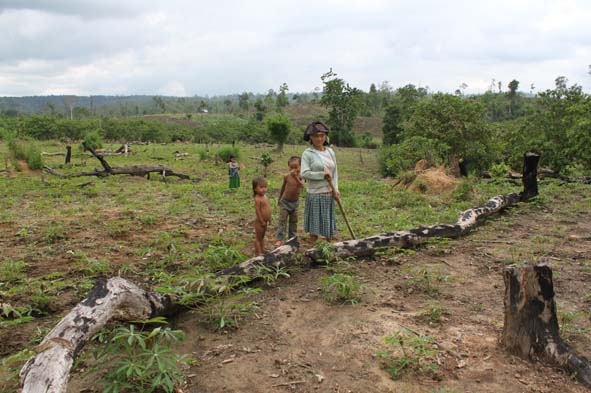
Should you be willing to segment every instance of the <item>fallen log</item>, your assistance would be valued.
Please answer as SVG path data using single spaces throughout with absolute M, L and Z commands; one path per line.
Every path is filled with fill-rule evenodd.
M 138 176 L 142 177 L 146 176 L 149 178 L 150 173 L 157 173 L 161 175 L 165 178 L 168 176 L 178 177 L 182 179 L 190 179 L 190 176 L 182 173 L 178 173 L 171 169 L 160 165 L 146 165 L 122 167 L 111 167 L 101 154 L 96 153 L 92 148 L 85 146 L 85 149 L 90 152 L 93 156 L 99 160 L 103 168 L 103 170 L 94 169 L 93 171 L 82 172 L 74 174 L 62 174 L 47 166 L 43 166 L 45 171 L 53 175 L 64 178 L 68 178 L 88 176 L 93 176 L 102 177 L 114 175 L 120 175 L 125 174 L 133 176 Z
M 539 359 L 547 361 L 575 374 L 576 378 L 587 387 L 591 388 L 591 365 L 586 358 L 578 355 L 560 338 L 555 302 L 551 268 L 545 264 L 522 266 L 509 266 L 504 268 L 503 275 L 505 285 L 504 304 L 504 326 L 501 341 L 502 346 L 510 353 L 533 360 Z
M 43 340 L 36 350 L 36 356 L 28 360 L 19 372 L 23 393 L 65 393 L 72 364 L 87 341 L 110 320 L 127 321 L 145 320 L 157 316 L 173 316 L 186 309 L 170 296 L 156 293 L 146 292 L 135 284 L 120 277 L 115 277 L 108 280 L 99 280 L 88 296 L 66 315 Z M 236 276 L 247 277 L 252 280 L 258 277 L 260 267 L 279 268 L 292 262 L 299 245 L 297 238 L 292 238 L 283 245 L 265 255 L 252 258 L 238 265 L 218 273 L 217 277 L 222 279 L 203 283 L 208 288 L 199 288 L 205 293 L 217 293 L 217 289 Z
M 251 280 L 257 277 L 260 268 L 264 268 L 279 269 L 288 265 L 294 260 L 294 256 L 298 249 L 299 245 L 297 237 L 293 237 L 279 247 L 270 252 L 263 255 L 254 257 L 235 266 L 221 271 L 216 274 L 219 276 L 248 276 Z
M 519 202 L 519 195 L 514 193 L 494 197 L 484 204 L 480 206 L 466 210 L 460 216 L 456 224 L 440 224 L 404 231 L 389 232 L 361 239 L 333 243 L 329 255 L 324 255 L 323 250 L 314 248 L 305 251 L 305 256 L 315 263 L 320 263 L 350 257 L 364 257 L 373 255 L 378 250 L 391 247 L 412 248 L 419 246 L 429 239 L 434 238 L 456 238 L 466 233 L 476 227 L 478 223 L 487 217 Z
M 37 355 L 27 361 L 19 372 L 23 393 L 65 393 L 72 364 L 85 343 L 111 319 L 123 321 L 144 320 L 157 316 L 167 316 L 178 313 L 179 306 L 175 305 L 169 296 L 160 294 L 146 292 L 135 284 L 119 277 L 115 277 L 108 280 L 100 280 L 87 297 L 70 311 L 43 340 L 36 349 Z

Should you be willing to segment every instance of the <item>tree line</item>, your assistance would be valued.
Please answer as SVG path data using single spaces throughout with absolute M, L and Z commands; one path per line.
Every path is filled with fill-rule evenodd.
M 301 134 L 292 131 L 302 120 L 296 108 L 305 106 L 318 119 L 325 121 L 331 129 L 331 143 L 340 146 L 380 147 L 379 152 L 382 175 L 397 176 L 413 167 L 417 160 L 426 159 L 434 165 L 466 163 L 472 171 L 488 170 L 495 165 L 519 169 L 523 153 L 530 151 L 542 155 L 541 163 L 557 172 L 568 174 L 589 170 L 591 166 L 591 99 L 578 85 L 569 86 L 566 77 L 556 77 L 555 88 L 534 94 L 519 92 L 519 81 L 514 80 L 507 84 L 508 91 L 496 90 L 496 83 L 485 94 L 465 96 L 461 87 L 454 94 L 434 93 L 425 87 L 417 87 L 411 84 L 393 90 L 386 81 L 378 87 L 373 83 L 367 93 L 352 86 L 331 70 L 321 76 L 322 88 L 313 93 L 290 94 L 287 84 L 282 84 L 277 91 L 270 90 L 264 96 L 245 92 L 238 95 L 205 100 L 199 97 L 185 98 L 141 96 L 143 102 L 153 108 L 153 112 L 167 113 L 164 117 L 125 111 L 115 115 L 93 115 L 79 106 L 76 98 L 61 97 L 67 110 L 63 113 L 39 113 L 25 116 L 5 110 L 0 118 L 0 134 L 37 139 L 83 140 L 90 134 L 95 138 L 113 141 L 169 142 L 178 141 L 231 143 L 235 141 L 250 143 L 276 142 L 280 149 L 284 143 L 301 143 Z M 379 118 L 383 124 L 381 141 L 377 141 L 364 130 L 355 129 L 355 120 L 361 116 Z

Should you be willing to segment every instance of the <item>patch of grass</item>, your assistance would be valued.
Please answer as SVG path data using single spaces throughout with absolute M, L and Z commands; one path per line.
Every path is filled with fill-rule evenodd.
M 354 304 L 358 303 L 362 292 L 364 288 L 363 284 L 359 283 L 355 276 L 349 274 L 338 273 L 322 278 L 321 285 L 323 295 L 326 300 L 331 303 Z
M 53 223 L 55 224 L 47 226 L 43 230 L 43 240 L 48 244 L 54 244 L 64 240 L 68 239 L 68 229 L 61 224 Z
M 9 283 L 12 282 L 16 282 L 24 280 L 26 277 L 26 270 L 27 264 L 23 261 L 18 261 L 4 260 L 0 265 L 0 277 L 2 277 L 2 281 Z
M 211 299 L 205 307 L 210 323 L 214 326 L 216 330 L 222 330 L 230 328 L 239 329 L 239 323 L 242 318 L 254 312 L 259 307 L 254 301 L 248 299 L 248 295 L 259 293 L 261 289 L 252 289 L 244 288 L 230 296 L 222 296 Z
M 437 303 L 431 303 L 422 308 L 417 316 L 417 319 L 432 325 L 439 325 L 442 321 L 442 317 L 448 314 L 446 308 Z
M 412 373 L 422 376 L 435 377 L 439 369 L 436 359 L 438 352 L 435 345 L 435 340 L 429 336 L 425 336 L 406 330 L 396 332 L 391 335 L 384 337 L 383 341 L 386 348 L 378 352 L 377 355 L 380 360 L 382 367 L 387 370 L 393 380 L 397 380 L 407 373 Z
M 449 281 L 449 276 L 444 275 L 435 268 L 427 266 L 412 266 L 414 267 L 405 268 L 403 272 L 406 279 L 404 286 L 406 293 L 424 293 L 431 297 L 437 297 L 440 293 L 440 289 L 439 284 Z
M 559 322 L 561 334 L 567 340 L 572 337 L 579 334 L 586 335 L 591 331 L 591 327 L 589 326 L 588 322 L 591 316 L 591 314 L 587 312 L 577 311 L 569 311 L 567 312 L 558 312 L 557 318 Z

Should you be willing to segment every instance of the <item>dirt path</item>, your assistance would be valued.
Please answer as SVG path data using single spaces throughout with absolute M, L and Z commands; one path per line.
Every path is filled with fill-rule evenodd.
M 320 279 L 333 273 L 324 268 L 303 268 L 254 298 L 258 308 L 240 321 L 238 329 L 215 332 L 195 314 L 185 314 L 177 324 L 189 336 L 182 348 L 198 359 L 198 364 L 189 370 L 189 384 L 185 392 L 516 392 L 582 392 L 587 390 L 560 371 L 511 356 L 499 349 L 498 340 L 503 324 L 503 266 L 516 262 L 537 261 L 543 258 L 551 264 L 554 270 L 559 315 L 575 315 L 584 311 L 587 319 L 576 323 L 585 328 L 572 331 L 562 328 L 562 335 L 582 354 L 591 353 L 591 342 L 584 332 L 589 327 L 587 289 L 591 275 L 588 270 L 591 261 L 590 214 L 577 220 L 559 220 L 560 212 L 532 212 L 524 215 L 517 210 L 491 220 L 465 238 L 428 245 L 415 253 L 393 254 L 351 264 L 347 271 L 366 285 L 361 301 L 355 305 L 330 305 L 322 295 Z M 438 371 L 428 375 L 405 373 L 395 382 L 381 366 L 378 351 L 386 349 L 383 338 L 406 329 L 434 339 L 435 356 L 429 359 L 438 364 Z M 439 323 L 430 323 L 420 316 L 431 307 L 445 310 Z

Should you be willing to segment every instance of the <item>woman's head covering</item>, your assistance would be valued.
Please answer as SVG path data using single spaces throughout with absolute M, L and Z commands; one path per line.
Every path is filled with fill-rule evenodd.
M 320 121 L 313 121 L 313 122 L 309 124 L 305 130 L 304 135 L 304 140 L 309 142 L 311 134 L 312 135 L 321 132 L 323 132 L 327 134 L 329 133 L 329 129 L 327 125 Z

